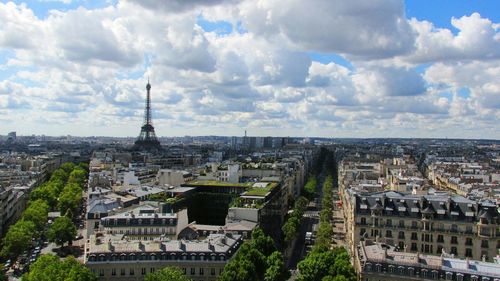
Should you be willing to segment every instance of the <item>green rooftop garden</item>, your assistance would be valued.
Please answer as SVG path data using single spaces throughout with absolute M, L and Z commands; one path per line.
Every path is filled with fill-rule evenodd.
M 279 184 L 274 182 L 273 182 L 271 183 L 267 183 L 267 185 L 263 187 L 257 186 L 254 185 L 243 194 L 245 196 L 261 196 L 263 197 L 274 188 Z

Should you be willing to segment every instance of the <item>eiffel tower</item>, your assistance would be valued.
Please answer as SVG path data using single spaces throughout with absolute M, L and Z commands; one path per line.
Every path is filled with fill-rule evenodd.
M 151 107 L 151 103 L 150 92 L 151 86 L 148 78 L 148 83 L 146 87 L 147 93 L 145 106 L 144 119 L 144 123 L 141 128 L 141 131 L 139 136 L 135 142 L 134 149 L 139 150 L 161 150 L 161 146 L 156 136 L 152 122 Z

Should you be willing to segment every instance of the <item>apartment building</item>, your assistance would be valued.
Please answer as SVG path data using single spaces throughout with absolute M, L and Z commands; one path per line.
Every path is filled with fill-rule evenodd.
M 241 235 L 227 234 L 210 234 L 207 239 L 190 241 L 178 240 L 163 240 L 159 239 L 152 241 L 129 241 L 125 235 L 92 235 L 86 244 L 84 262 L 87 267 L 98 276 L 100 281 L 125 280 L 143 280 L 145 275 L 168 266 L 178 267 L 189 277 L 195 281 L 214 281 L 223 270 L 225 265 L 237 251 L 243 242 Z
M 426 255 L 416 253 L 400 252 L 395 248 L 385 244 L 375 243 L 373 244 L 361 242 L 356 250 L 355 266 L 359 276 L 359 280 L 366 281 L 374 281 L 385 280 L 389 281 L 410 280 L 438 280 L 461 281 L 500 281 L 500 264 L 489 262 L 475 261 L 468 259 L 463 260 L 454 258 L 444 255 L 440 256 Z
M 443 253 L 447 253 L 459 258 L 467 258 L 489 261 L 498 254 L 500 246 L 500 215 L 495 203 L 489 200 L 473 201 L 457 195 L 414 195 L 391 191 L 368 193 L 358 193 L 348 189 L 345 193 L 345 205 L 346 229 L 352 253 L 361 240 L 373 240 L 382 241 L 390 245 L 395 245 L 402 251 L 416 252 L 439 255 Z
M 105 233 L 118 235 L 119 234 L 123 234 L 132 240 L 153 240 L 161 236 L 176 239 L 178 234 L 188 225 L 188 218 L 186 208 L 176 213 L 161 213 L 155 208 L 149 205 L 144 205 L 129 211 L 101 218 L 101 226 Z

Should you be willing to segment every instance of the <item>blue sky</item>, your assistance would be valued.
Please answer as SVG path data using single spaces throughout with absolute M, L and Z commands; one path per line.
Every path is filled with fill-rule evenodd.
M 201 2 L 196 0 L 148 1 L 131 0 L 121 1 L 34 1 L 0 1 L 0 66 L 0 135 L 16 130 L 19 134 L 136 136 L 142 121 L 145 80 L 151 78 L 156 132 L 161 136 L 188 135 L 241 135 L 245 129 L 252 135 L 351 137 L 415 137 L 500 138 L 500 81 L 500 1 L 469 0 L 411 1 L 318 0 L 312 5 L 306 1 L 267 1 L 261 6 L 250 0 Z

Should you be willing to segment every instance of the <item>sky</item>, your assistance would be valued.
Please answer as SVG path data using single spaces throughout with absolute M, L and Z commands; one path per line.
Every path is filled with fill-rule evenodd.
M 138 136 L 143 120 L 146 83 L 150 79 L 154 125 L 158 136 L 211 135 L 243 136 L 245 129 L 250 136 L 382 137 L 469 138 L 500 139 L 500 0 L 484 0 L 237 0 L 99 0 L 35 0 L 31 1 L 0 1 L 0 136 L 15 130 L 19 135 Z

